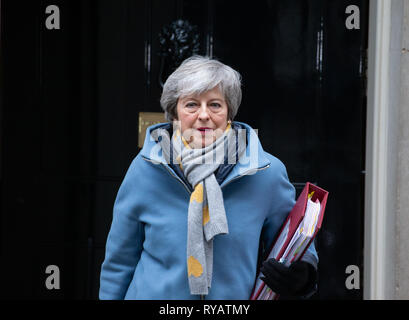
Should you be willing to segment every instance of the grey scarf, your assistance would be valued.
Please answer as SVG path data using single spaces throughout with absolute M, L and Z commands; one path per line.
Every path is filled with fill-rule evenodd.
M 213 265 L 213 238 L 217 235 L 228 234 L 228 225 L 224 205 L 222 191 L 215 177 L 215 172 L 222 163 L 228 158 L 228 163 L 235 163 L 245 151 L 245 143 L 229 125 L 222 136 L 217 139 L 213 144 L 201 149 L 191 149 L 181 136 L 178 130 L 174 132 L 171 142 L 165 129 L 160 132 L 152 133 L 155 139 L 161 134 L 160 143 L 165 160 L 170 163 L 172 154 L 172 162 L 178 161 L 182 171 L 194 190 L 191 194 L 188 211 L 187 259 L 188 280 L 191 294 L 202 295 L 208 294 L 208 290 L 211 286 Z

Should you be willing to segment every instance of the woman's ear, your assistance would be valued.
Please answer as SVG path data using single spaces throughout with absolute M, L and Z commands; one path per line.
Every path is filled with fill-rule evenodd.
M 172 122 L 177 121 L 178 121 L 178 116 L 177 105 L 176 108 L 174 108 L 170 114 L 172 118 Z

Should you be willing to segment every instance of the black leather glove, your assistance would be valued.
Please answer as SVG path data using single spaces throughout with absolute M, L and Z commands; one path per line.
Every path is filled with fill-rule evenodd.
M 299 260 L 293 263 L 288 267 L 274 259 L 269 259 L 265 261 L 260 269 L 264 276 L 260 278 L 271 289 L 276 293 L 281 295 L 298 297 L 305 295 L 311 291 L 317 279 L 317 271 L 312 265 L 304 261 Z

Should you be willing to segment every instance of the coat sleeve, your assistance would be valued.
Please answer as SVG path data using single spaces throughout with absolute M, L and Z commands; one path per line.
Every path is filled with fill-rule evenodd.
M 144 225 L 138 220 L 140 209 L 140 205 L 138 199 L 138 155 L 131 164 L 119 189 L 115 201 L 113 211 L 113 219 L 106 243 L 105 258 L 101 267 L 99 297 L 102 300 L 120 300 L 124 299 L 136 267 L 141 255 L 144 238 Z
M 272 178 L 269 180 L 272 182 L 271 191 L 271 209 L 263 225 L 262 236 L 263 245 L 266 251 L 270 249 L 283 224 L 296 202 L 295 195 L 295 189 L 288 179 L 287 171 L 283 163 L 276 158 L 274 158 L 271 165 Z M 305 261 L 313 265 L 315 269 L 317 269 L 318 257 L 313 241 L 307 250 L 301 260 Z

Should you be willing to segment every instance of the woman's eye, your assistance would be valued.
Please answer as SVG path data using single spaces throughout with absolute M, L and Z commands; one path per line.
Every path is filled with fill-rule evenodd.
M 219 103 L 212 103 L 210 106 L 218 108 L 221 106 Z
M 187 103 L 186 106 L 189 107 L 195 107 L 196 105 L 196 103 L 192 102 L 191 103 Z

